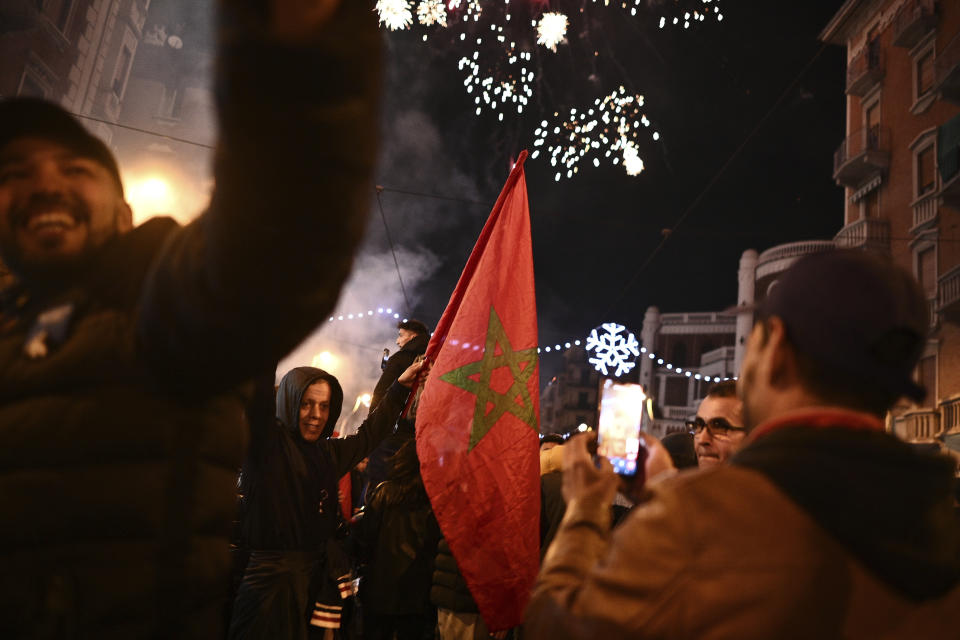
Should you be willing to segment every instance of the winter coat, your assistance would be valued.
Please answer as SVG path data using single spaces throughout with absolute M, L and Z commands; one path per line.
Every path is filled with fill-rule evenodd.
M 945 458 L 921 455 L 889 434 L 849 424 L 849 412 L 820 411 L 764 434 L 739 452 L 730 465 L 676 476 L 652 486 L 652 500 L 637 508 L 610 535 L 608 508 L 579 502 L 569 505 L 562 525 L 546 557 L 526 615 L 525 638 L 760 638 L 953 638 L 960 623 L 960 542 L 952 513 L 953 463 Z M 846 424 L 829 428 L 811 426 L 825 421 Z
M 460 571 L 445 539 L 441 538 L 438 545 L 429 600 L 437 607 L 459 613 L 478 613 L 478 608 Z
M 371 411 L 376 408 L 386 392 L 404 371 L 412 365 L 417 356 L 424 354 L 429 341 L 429 336 L 424 334 L 417 334 L 392 355 L 388 359 L 385 364 L 381 375 L 373 392 L 370 407 Z
M 360 593 L 366 612 L 380 615 L 418 615 L 429 611 L 431 583 L 440 535 L 440 530 L 426 494 L 422 488 L 407 495 L 401 495 L 394 480 L 388 480 L 378 485 L 371 495 L 359 527 L 359 534 L 365 568 Z
M 416 357 L 425 353 L 429 338 L 426 334 L 417 334 L 412 338 L 398 351 L 389 358 L 374 390 L 371 402 L 371 411 L 378 405 L 387 389 L 415 361 Z M 370 454 L 367 469 L 367 477 L 371 487 L 376 487 L 388 477 L 390 469 L 390 459 L 399 449 L 406 440 L 413 437 L 415 432 L 413 420 L 404 418 L 397 423 L 396 432 L 388 437 Z
M 216 94 L 221 136 L 215 159 L 216 186 L 208 211 L 184 229 L 169 219 L 153 220 L 109 242 L 91 255 L 88 265 L 56 291 L 16 285 L 0 305 L 0 601 L 0 637 L 115 638 L 157 637 L 220 638 L 229 569 L 228 544 L 236 497 L 236 477 L 246 446 L 244 382 L 267 370 L 308 335 L 333 309 L 362 235 L 376 148 L 379 42 L 376 21 L 360 3 L 343 2 L 337 15 L 304 47 L 272 44 L 261 31 L 262 18 L 242 14 L 251 4 L 221 3 L 223 14 Z M 29 358 L 24 346 L 42 318 L 51 321 L 45 356 Z M 303 83 L 302 69 L 316 69 L 322 81 Z
M 349 565 L 329 576 L 330 548 L 341 522 L 337 494 L 338 480 L 368 454 L 391 430 L 405 403 L 408 390 L 395 382 L 381 404 L 360 427 L 355 435 L 340 439 L 330 437 L 342 410 L 343 392 L 336 378 L 322 370 L 311 367 L 298 367 L 284 376 L 277 393 L 277 420 L 272 424 L 254 431 L 250 451 L 241 476 L 241 492 L 243 496 L 243 541 L 252 550 L 251 560 L 237 594 L 230 631 L 230 638 L 305 637 L 308 617 L 318 593 L 348 570 Z M 299 409 L 302 396 L 309 386 L 322 381 L 329 385 L 331 391 L 329 415 L 319 439 L 313 442 L 304 441 L 299 431 Z

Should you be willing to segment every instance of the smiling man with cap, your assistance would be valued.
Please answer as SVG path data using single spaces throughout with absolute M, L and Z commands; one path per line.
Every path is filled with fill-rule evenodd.
M 649 486 L 650 501 L 636 508 L 611 535 L 605 507 L 618 482 L 607 463 L 597 469 L 581 438 L 566 444 L 564 490 L 569 504 L 561 528 L 547 554 L 528 610 L 526 635 L 535 638 L 587 637 L 701 638 L 935 638 L 955 636 L 960 622 L 960 535 L 952 512 L 955 463 L 946 457 L 923 455 L 884 430 L 883 415 L 901 395 L 922 399 L 923 390 L 911 380 L 928 328 L 925 302 L 914 279 L 885 258 L 855 251 L 833 251 L 798 260 L 783 276 L 759 309 L 759 319 L 750 337 L 739 383 L 748 435 L 745 446 L 726 463 L 698 473 L 677 476 Z
M 375 18 L 362 3 L 325 0 L 224 1 L 218 3 L 218 47 L 215 94 L 219 127 L 213 171 L 216 181 L 207 210 L 184 228 L 168 218 L 154 218 L 134 228 L 114 157 L 107 146 L 58 105 L 29 98 L 0 99 L 0 259 L 15 277 L 0 296 L 0 638 L 221 638 L 228 585 L 230 524 L 236 511 L 236 477 L 249 436 L 246 418 L 252 383 L 310 334 L 334 307 L 363 233 L 376 156 L 380 36 Z M 303 83 L 305 70 L 318 81 Z

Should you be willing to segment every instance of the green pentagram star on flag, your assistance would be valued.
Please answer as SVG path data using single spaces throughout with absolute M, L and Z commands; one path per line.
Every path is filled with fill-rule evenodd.
M 537 427 L 535 412 L 527 384 L 536 367 L 537 351 L 536 347 L 515 352 L 495 308 L 491 305 L 483 358 L 450 371 L 442 375 L 440 379 L 476 395 L 474 416 L 469 445 L 470 451 L 483 438 L 505 413 L 509 412 L 536 431 Z M 494 370 L 507 366 L 514 381 L 506 393 L 499 393 L 491 387 L 491 380 Z

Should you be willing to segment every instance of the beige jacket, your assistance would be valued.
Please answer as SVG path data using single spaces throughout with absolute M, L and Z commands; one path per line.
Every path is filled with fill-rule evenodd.
M 570 503 L 559 531 L 546 556 L 527 611 L 524 638 L 602 638 L 781 639 L 794 638 L 905 639 L 960 638 L 960 587 L 936 600 L 917 605 L 905 600 L 871 575 L 802 510 L 759 472 L 730 466 L 676 476 L 653 486 L 653 500 L 634 510 L 611 535 L 609 506 Z

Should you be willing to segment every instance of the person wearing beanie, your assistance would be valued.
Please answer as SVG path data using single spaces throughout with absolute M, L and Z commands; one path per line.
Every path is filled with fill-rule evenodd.
M 607 505 L 618 483 L 609 462 L 591 459 L 583 436 L 565 444 L 563 491 L 569 502 L 562 524 L 545 559 L 526 614 L 524 638 L 953 638 L 960 623 L 960 537 L 953 513 L 955 463 L 952 459 L 919 451 L 884 430 L 883 414 L 902 396 L 922 399 L 923 391 L 912 379 L 928 330 L 926 303 L 914 278 L 887 258 L 856 251 L 838 250 L 802 258 L 786 271 L 758 309 L 758 321 L 750 336 L 738 386 L 747 434 L 745 446 L 724 464 L 652 483 L 643 490 L 647 498 L 611 535 Z
M 220 131 L 214 162 L 215 187 L 207 210 L 185 228 L 165 217 L 134 226 L 116 162 L 108 147 L 59 106 L 25 97 L 0 101 L 0 259 L 14 276 L 0 295 L 0 496 L 0 638 L 222 638 L 230 570 L 230 526 L 236 510 L 236 478 L 249 437 L 245 417 L 252 380 L 275 371 L 276 363 L 313 331 L 333 309 L 363 234 L 376 152 L 380 76 L 379 35 L 375 16 L 357 2 L 273 0 L 252 3 L 218 2 L 220 31 L 215 95 Z M 320 80 L 303 83 L 305 68 Z

